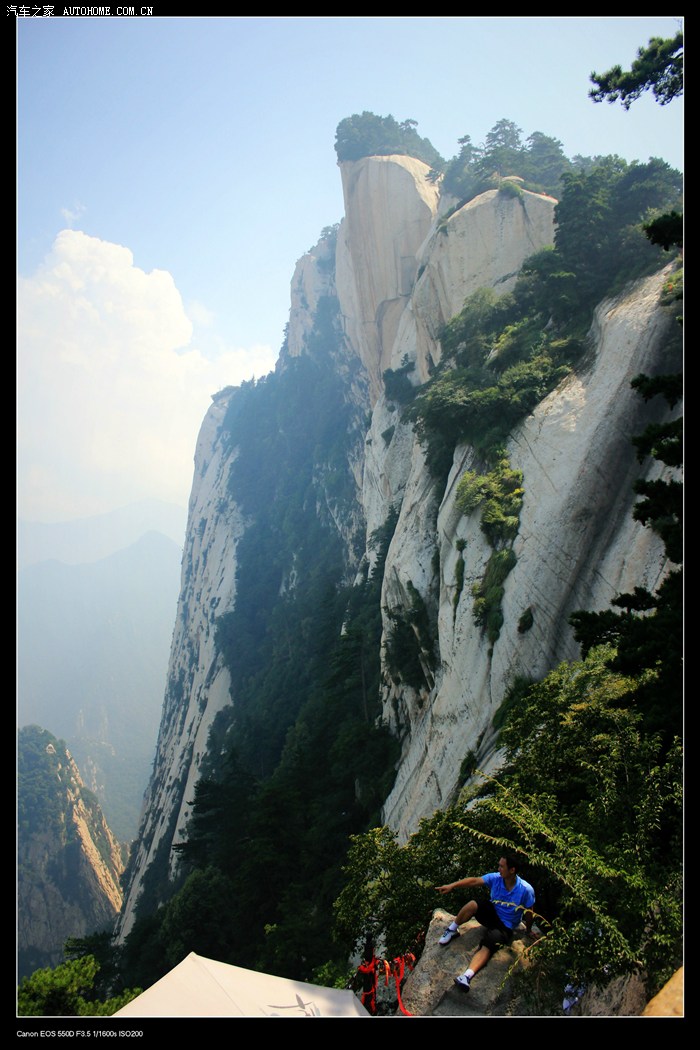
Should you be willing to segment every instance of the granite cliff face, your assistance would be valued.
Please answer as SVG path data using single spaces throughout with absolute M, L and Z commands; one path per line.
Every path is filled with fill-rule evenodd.
M 18 753 L 19 790 L 18 795 L 18 977 L 27 976 L 39 967 L 54 966 L 64 961 L 63 946 L 68 937 L 78 937 L 112 927 L 122 905 L 120 877 L 125 867 L 121 849 L 106 823 L 96 799 L 85 787 L 78 768 L 64 745 L 49 733 L 34 725 L 20 730 Z
M 657 307 L 662 278 L 658 276 L 643 281 L 627 294 L 598 308 L 593 334 L 594 348 L 586 365 L 549 395 L 513 434 L 507 447 L 511 464 L 523 472 L 525 494 L 514 551 L 517 560 L 504 585 L 503 628 L 493 648 L 473 621 L 471 586 L 481 579 L 491 552 L 475 513 L 465 516 L 454 507 L 457 482 L 475 463 L 470 447 L 458 447 L 444 494 L 429 486 L 419 448 L 414 447 L 396 531 L 388 553 L 382 607 L 408 606 L 410 582 L 428 602 L 436 590 L 439 658 L 433 688 L 422 694 L 386 685 L 385 709 L 404 739 L 404 749 L 394 789 L 385 806 L 386 821 L 408 835 L 419 820 L 450 800 L 457 784 L 455 774 L 470 751 L 478 768 L 488 770 L 496 759 L 490 728 L 493 716 L 516 676 L 537 679 L 562 660 L 579 657 L 567 617 L 576 609 L 605 609 L 615 595 L 642 586 L 654 590 L 667 570 L 661 541 L 632 519 L 633 483 L 641 472 L 630 440 L 649 422 L 648 412 L 629 384 L 640 371 L 655 371 L 668 323 Z M 463 541 L 463 585 L 455 608 L 457 562 Z M 436 578 L 431 560 L 437 542 L 440 570 Z M 527 632 L 518 629 L 526 612 L 533 620 Z M 437 534 L 430 513 L 438 501 Z
M 576 608 L 604 609 L 617 592 L 639 585 L 653 588 L 666 572 L 662 544 L 633 519 L 631 483 L 641 473 L 630 440 L 652 416 L 628 384 L 635 373 L 660 371 L 670 319 L 658 304 L 663 274 L 644 279 L 598 307 L 583 362 L 510 435 L 507 452 L 513 467 L 523 472 L 524 501 L 514 551 L 518 560 L 505 583 L 502 632 L 494 644 L 474 622 L 470 586 L 481 578 L 490 553 L 477 513 L 462 515 L 454 502 L 458 481 L 476 462 L 471 446 L 458 446 L 445 487 L 427 470 L 425 452 L 396 399 L 387 395 L 385 372 L 403 370 L 413 386 L 424 382 L 441 358 L 440 331 L 473 291 L 488 285 L 499 293 L 510 290 L 525 259 L 554 240 L 554 199 L 538 193 L 487 191 L 460 208 L 427 178 L 427 165 L 406 156 L 381 156 L 340 163 L 346 217 L 296 266 L 286 344 L 277 367 L 309 352 L 320 304 L 337 302 L 339 314 L 336 362 L 356 427 L 343 455 L 353 495 L 343 508 L 319 496 L 316 513 L 325 514 L 346 546 L 346 572 L 364 572 L 376 559 L 375 531 L 398 514 L 384 569 L 381 601 L 386 642 L 391 632 L 390 610 L 407 609 L 418 594 L 437 631 L 436 657 L 425 665 L 425 687 L 416 688 L 392 679 L 383 644 L 382 710 L 403 748 L 395 784 L 384 808 L 384 819 L 406 836 L 461 786 L 460 766 L 470 752 L 483 770 L 498 763 L 491 721 L 515 676 L 537 678 L 559 661 L 579 655 L 566 617 Z M 180 599 L 158 747 L 120 925 L 121 937 L 130 931 L 148 870 L 176 871 L 171 846 L 183 838 L 193 789 L 208 754 L 208 733 L 216 714 L 237 701 L 216 638 L 216 620 L 235 607 L 239 543 L 252 523 L 227 483 L 240 449 L 227 440 L 224 422 L 238 391 L 229 388 L 214 397 L 197 445 Z M 283 586 L 294 586 L 295 566 L 291 557 Z M 365 536 L 365 551 L 356 550 L 358 530 Z M 463 579 L 457 584 L 457 560 L 463 561 Z M 362 419 L 364 443 L 356 437 Z

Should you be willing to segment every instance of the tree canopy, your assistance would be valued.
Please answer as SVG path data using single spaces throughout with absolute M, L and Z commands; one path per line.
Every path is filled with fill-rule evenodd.
M 17 1012 L 19 1016 L 111 1016 L 142 992 L 141 988 L 130 989 L 103 1001 L 87 998 L 94 990 L 94 985 L 101 966 L 91 954 L 66 962 L 53 969 L 48 968 L 35 971 L 30 977 L 24 978 L 18 989 Z
M 619 100 L 626 110 L 646 91 L 651 89 L 656 100 L 663 106 L 683 94 L 683 34 L 680 30 L 673 38 L 664 39 L 657 37 L 651 38 L 647 47 L 640 47 L 630 69 L 625 72 L 619 64 L 604 73 L 591 73 L 591 80 L 596 86 L 588 92 L 594 102 L 607 101 L 611 103 Z
M 561 176 L 574 167 L 565 155 L 560 141 L 539 131 L 534 132 L 522 141 L 523 131 L 512 121 L 502 117 L 489 131 L 482 145 L 473 145 L 469 134 L 459 139 L 460 152 L 444 165 L 443 190 L 464 202 L 489 189 L 498 187 L 504 177 L 517 176 L 523 180 L 526 189 L 559 197 Z M 443 169 L 435 166 L 429 177 L 434 180 L 443 173 Z
M 417 121 L 409 119 L 399 122 L 391 115 L 383 117 L 364 110 L 362 114 L 355 114 L 341 121 L 337 126 L 335 148 L 339 161 L 356 160 L 366 156 L 391 155 L 395 154 L 412 156 L 432 166 L 440 166 L 444 163 L 443 159 L 427 138 L 420 137 L 416 131 Z

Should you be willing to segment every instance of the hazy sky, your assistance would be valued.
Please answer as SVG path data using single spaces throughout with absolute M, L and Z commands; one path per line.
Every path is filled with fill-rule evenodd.
M 629 160 L 658 156 L 683 169 L 683 100 L 661 107 L 647 94 L 629 110 L 588 100 L 590 72 L 628 65 L 650 37 L 675 35 L 682 17 L 187 17 L 183 18 L 30 18 L 17 20 L 18 506 L 21 518 L 51 523 L 107 511 L 148 496 L 187 505 L 196 437 L 213 392 L 273 369 L 289 310 L 289 285 L 296 261 L 343 212 L 342 194 L 334 147 L 337 122 L 362 110 L 418 121 L 418 131 L 449 159 L 466 133 L 478 145 L 499 119 L 513 120 L 527 136 L 536 130 L 560 139 L 568 156 L 615 153 Z

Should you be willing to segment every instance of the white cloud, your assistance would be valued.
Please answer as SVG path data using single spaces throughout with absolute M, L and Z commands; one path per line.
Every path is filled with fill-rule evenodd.
M 198 324 L 208 328 L 213 326 L 215 321 L 215 317 L 214 313 L 198 300 L 190 300 L 187 304 L 187 313 L 190 318 Z
M 135 266 L 129 249 L 68 229 L 58 234 L 52 249 L 37 273 L 18 282 L 18 499 L 20 516 L 30 520 L 56 521 L 105 511 L 150 496 L 185 506 L 188 501 L 196 437 L 213 393 L 225 386 L 268 373 L 275 363 L 270 347 L 221 348 L 213 360 L 192 346 L 193 327 L 171 275 L 161 269 L 146 273 Z
M 61 214 L 65 222 L 71 226 L 85 213 L 85 206 L 77 202 L 73 209 L 65 207 L 60 209 Z

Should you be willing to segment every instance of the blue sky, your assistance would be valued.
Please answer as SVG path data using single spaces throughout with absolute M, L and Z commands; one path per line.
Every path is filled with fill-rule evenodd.
M 338 121 L 362 110 L 418 121 L 418 131 L 449 159 L 466 133 L 478 145 L 501 117 L 513 120 L 526 136 L 537 130 L 560 139 L 568 156 L 616 153 L 628 160 L 658 156 L 683 169 L 683 100 L 661 107 L 647 94 L 626 113 L 620 105 L 594 104 L 588 99 L 589 75 L 618 63 L 627 68 L 651 35 L 672 36 L 682 17 L 201 17 L 183 18 L 17 19 L 18 499 L 20 517 L 54 522 L 105 511 L 149 495 L 186 505 L 197 433 L 212 393 L 223 386 L 266 373 L 274 366 L 288 314 L 290 282 L 296 260 L 315 243 L 322 228 L 342 218 L 342 193 L 333 145 Z

